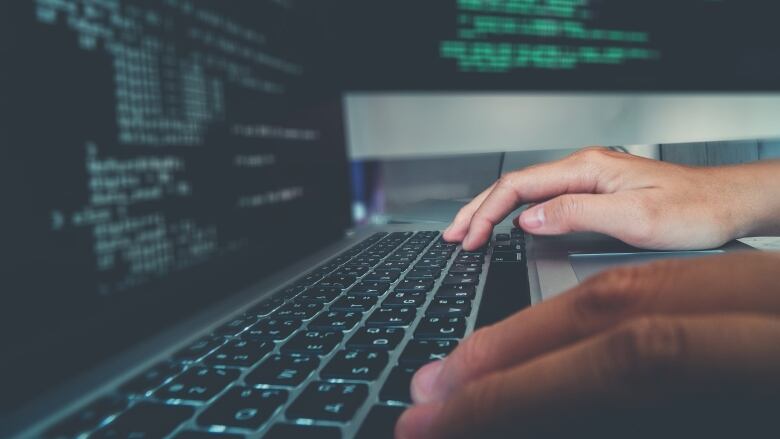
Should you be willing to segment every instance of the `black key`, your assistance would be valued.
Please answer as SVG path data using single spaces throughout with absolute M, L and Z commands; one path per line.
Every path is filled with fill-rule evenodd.
M 229 336 L 235 335 L 239 333 L 256 322 L 258 318 L 256 315 L 251 314 L 245 315 L 238 316 L 218 328 L 214 332 L 216 335 Z
M 322 286 L 318 285 L 310 288 L 295 298 L 295 303 L 330 303 L 341 295 L 342 291 L 341 287 L 327 286 Z
M 315 316 L 324 306 L 323 304 L 314 302 L 298 302 L 294 303 L 290 303 L 283 306 L 272 315 L 275 318 L 308 320 Z
M 196 431 L 183 431 L 175 435 L 173 439 L 243 439 L 245 436 L 237 434 L 221 433 L 216 433 Z
M 236 339 L 230 341 L 203 360 L 206 364 L 213 365 L 240 367 L 249 367 L 258 362 L 261 358 L 274 349 L 275 346 L 273 341 Z
M 369 282 L 361 281 L 351 288 L 348 292 L 349 295 L 371 295 L 375 296 L 384 294 L 389 288 L 390 284 L 386 282 Z
M 484 262 L 484 256 L 481 254 L 477 254 L 461 253 L 455 259 L 456 263 L 480 263 L 480 264 Z
M 425 340 L 413 339 L 408 343 L 399 360 L 401 364 L 421 365 L 430 362 L 444 359 L 459 343 L 455 340 Z
M 305 330 L 297 333 L 285 344 L 281 348 L 283 352 L 294 353 L 324 355 L 328 353 L 342 340 L 343 332 L 326 331 Z
M 382 307 L 375 310 L 367 320 L 366 325 L 370 326 L 393 327 L 410 325 L 416 317 L 416 309 L 407 307 L 393 308 Z
M 414 292 L 419 291 L 424 292 L 428 292 L 432 289 L 434 282 L 433 280 L 421 279 L 405 279 L 398 283 L 394 290 L 396 292 Z
M 171 362 L 163 362 L 149 369 L 120 386 L 119 390 L 124 393 L 129 394 L 143 395 L 150 390 L 158 386 L 174 375 L 178 374 L 182 369 L 182 365 Z
M 260 317 L 268 315 L 284 303 L 284 298 L 291 298 L 304 291 L 305 287 L 301 286 L 295 286 L 287 289 L 281 294 L 285 297 L 276 297 L 272 299 L 264 301 L 259 304 L 252 307 L 244 314 L 248 316 L 255 316 Z
M 145 402 L 141 402 L 120 415 L 112 422 L 92 434 L 89 438 L 154 438 L 166 436 L 182 423 L 191 417 L 195 411 L 193 407 L 178 405 L 167 405 Z
M 410 387 L 412 378 L 414 374 L 419 368 L 414 365 L 400 365 L 393 368 L 380 392 L 380 401 L 391 401 L 405 403 L 411 403 Z
M 46 438 L 58 438 L 73 437 L 87 430 L 91 430 L 98 425 L 109 416 L 124 410 L 128 404 L 127 398 L 119 395 L 109 395 L 96 400 L 59 423 L 45 433 Z
M 328 311 L 321 314 L 310 323 L 307 328 L 311 329 L 340 331 L 350 331 L 362 318 L 362 312 L 356 311 Z
M 497 262 L 495 256 L 494 257 L 486 277 L 480 305 L 477 315 L 476 328 L 482 327 L 495 323 L 524 308 L 530 306 L 531 302 L 530 290 L 526 267 L 524 261 L 506 262 Z
M 264 439 L 341 439 L 341 433 L 340 429 L 333 427 L 310 426 L 287 424 L 275 424 L 264 437 Z
M 338 271 L 333 274 L 338 275 L 347 275 L 357 277 L 361 276 L 368 272 L 369 268 L 364 266 L 352 265 L 347 266 L 343 267 Z
M 243 439 L 245 436 L 237 434 L 221 433 L 216 433 L 196 431 L 183 431 L 175 435 L 173 439 Z
M 475 296 L 475 291 L 476 289 L 474 285 L 447 285 L 445 286 L 441 286 L 437 291 L 435 297 L 440 298 L 451 298 L 473 300 Z
M 320 373 L 321 377 L 327 379 L 340 379 L 364 381 L 373 381 L 381 374 L 388 362 L 388 354 L 383 351 L 375 351 L 351 349 L 339 351 Z
M 245 382 L 252 385 L 259 384 L 285 386 L 296 386 L 303 382 L 319 365 L 319 360 L 316 356 L 297 354 L 285 354 L 281 355 L 273 355 L 264 361 L 245 377 Z
M 509 234 L 496 234 L 496 241 L 509 241 L 511 238 Z
M 415 338 L 422 339 L 459 339 L 464 336 L 466 328 L 466 323 L 464 317 L 452 317 L 426 316 L 419 323 L 415 332 Z
M 465 317 L 469 316 L 471 312 L 471 308 L 470 304 L 456 305 L 455 304 L 451 305 L 433 303 L 426 309 L 426 316 L 455 317 Z M 443 300 L 460 301 L 463 299 L 440 299 Z
M 405 408 L 403 407 L 393 407 L 389 406 L 375 405 L 368 414 L 360 429 L 355 437 L 357 439 L 393 439 L 395 425 Z
M 364 384 L 340 384 L 319 381 L 311 383 L 287 411 L 288 418 L 298 418 L 319 420 L 338 421 L 344 422 L 350 420 L 356 411 L 365 400 L 368 394 L 368 387 Z
M 492 256 L 492 262 L 503 263 L 522 263 L 523 261 L 522 253 L 518 252 L 494 252 Z
M 430 259 L 440 259 L 447 260 L 451 256 L 451 252 L 448 250 L 429 250 L 423 257 L 423 258 Z
M 286 401 L 288 397 L 288 391 L 277 389 L 256 389 L 248 387 L 232 387 L 197 418 L 197 424 L 204 426 L 218 426 L 233 427 L 256 430 L 272 416 Z
M 220 336 L 209 336 L 200 339 L 187 347 L 174 354 L 174 358 L 177 360 L 188 360 L 193 361 L 198 359 L 209 353 L 220 346 L 225 342 L 225 338 Z
M 293 318 L 284 319 L 276 318 L 266 318 L 261 320 L 242 334 L 242 338 L 249 339 L 265 340 L 276 341 L 285 339 L 301 326 L 301 320 Z
M 418 307 L 425 303 L 427 296 L 425 292 L 393 292 L 383 301 L 382 306 L 385 307 Z
M 447 259 L 442 259 L 422 258 L 416 265 L 415 263 L 415 268 L 425 269 L 428 268 L 436 268 L 440 269 L 444 268 L 447 264 Z
M 473 262 L 471 263 L 459 263 L 453 264 L 450 268 L 449 273 L 472 273 L 477 274 L 481 273 L 482 269 L 482 263 Z
M 475 285 L 479 283 L 479 274 L 463 273 L 448 273 L 443 280 L 442 285 Z
M 234 369 L 229 369 L 198 367 L 194 367 L 187 370 L 181 375 L 169 383 L 157 390 L 154 394 L 159 400 L 174 399 L 200 401 L 205 401 L 209 400 L 232 382 L 237 379 L 239 375 L 239 371 Z
M 337 275 L 335 273 L 331 275 L 326 277 L 318 283 L 318 285 L 328 287 L 335 287 L 343 289 L 347 288 L 355 282 L 356 276 L 341 274 Z
M 388 270 L 375 270 L 366 275 L 363 279 L 363 282 L 382 282 L 391 283 L 395 281 L 399 278 L 400 274 L 398 271 Z
M 409 265 L 408 263 L 397 261 L 387 261 L 379 265 L 378 269 L 388 271 L 403 271 L 407 269 Z
M 416 259 L 416 255 L 405 256 L 407 255 L 395 255 L 395 254 L 389 256 L 386 261 L 393 261 L 401 263 L 409 264 Z
M 386 328 L 374 327 L 363 327 L 356 332 L 348 341 L 347 346 L 351 348 L 365 348 L 374 349 L 393 350 L 403 338 L 405 330 L 401 328 L 385 327 Z
M 414 269 L 407 273 L 406 278 L 409 279 L 429 279 L 434 280 L 438 278 L 442 272 L 438 269 L 430 268 L 432 269 Z
M 359 311 L 364 312 L 369 310 L 376 304 L 378 300 L 376 296 L 358 296 L 348 295 L 340 298 L 330 306 L 330 310 L 353 311 Z
M 323 277 L 327 272 L 316 271 L 307 275 L 300 279 L 297 283 L 303 285 L 309 286 L 313 285 L 323 278 Z

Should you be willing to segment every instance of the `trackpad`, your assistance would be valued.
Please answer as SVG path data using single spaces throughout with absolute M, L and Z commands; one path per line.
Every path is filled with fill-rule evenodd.
M 722 250 L 713 250 L 711 251 L 683 251 L 661 252 L 619 253 L 585 254 L 569 254 L 569 260 L 579 282 L 581 282 L 589 277 L 606 269 L 623 265 L 647 263 L 658 260 L 676 258 L 684 258 L 699 257 L 724 253 Z

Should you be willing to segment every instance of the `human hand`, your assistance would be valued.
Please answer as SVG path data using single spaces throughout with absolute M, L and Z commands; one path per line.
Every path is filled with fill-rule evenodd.
M 525 310 L 497 324 L 476 331 L 444 360 L 424 366 L 412 380 L 412 395 L 416 405 L 405 412 L 396 426 L 396 438 L 491 437 L 535 437 L 574 433 L 579 437 L 602 437 L 609 432 L 635 438 L 649 432 L 669 434 L 670 421 L 677 437 L 687 428 L 701 437 L 704 431 L 722 432 L 719 422 L 735 421 L 740 413 L 759 417 L 763 408 L 769 411 L 769 423 L 774 426 L 780 383 L 780 254 L 745 252 L 699 259 L 667 260 L 647 265 L 619 268 L 595 276 L 562 295 Z M 742 434 L 757 426 L 754 419 L 747 425 L 737 424 Z M 763 398 L 775 399 L 773 404 L 754 403 Z
M 780 162 L 761 162 L 749 165 L 712 168 L 693 168 L 643 158 L 602 148 L 587 148 L 559 161 L 538 165 L 507 174 L 462 209 L 443 235 L 449 241 L 462 241 L 465 249 L 474 250 L 488 241 L 493 227 L 521 204 L 539 202 L 519 216 L 515 223 L 528 232 L 537 235 L 553 235 L 582 231 L 600 232 L 614 237 L 634 246 L 652 249 L 688 249 L 717 247 L 732 239 L 761 231 L 777 230 L 780 219 Z

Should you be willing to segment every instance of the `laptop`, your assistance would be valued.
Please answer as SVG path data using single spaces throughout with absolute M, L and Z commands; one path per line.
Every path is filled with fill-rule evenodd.
M 251 2 L 232 8 L 219 1 L 164 0 L 153 5 L 146 2 L 38 0 L 2 3 L 0 130 L 2 194 L 4 200 L 0 322 L 3 348 L 0 436 L 26 438 L 316 438 L 391 437 L 395 420 L 410 403 L 409 380 L 423 364 L 445 357 L 468 334 L 576 284 L 585 275 L 616 262 L 591 254 L 609 248 L 615 254 L 628 251 L 599 237 L 535 240 L 510 226 L 497 227 L 490 244 L 472 253 L 442 239 L 436 227 L 411 224 L 354 229 L 350 219 L 349 172 L 338 83 L 319 44 L 325 39 L 317 11 L 288 1 Z

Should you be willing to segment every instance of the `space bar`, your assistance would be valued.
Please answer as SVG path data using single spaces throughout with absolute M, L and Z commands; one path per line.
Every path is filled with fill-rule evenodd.
M 475 326 L 478 328 L 498 322 L 518 311 L 531 305 L 529 285 L 526 266 L 524 261 L 516 261 L 500 262 L 494 257 L 489 268 Z

